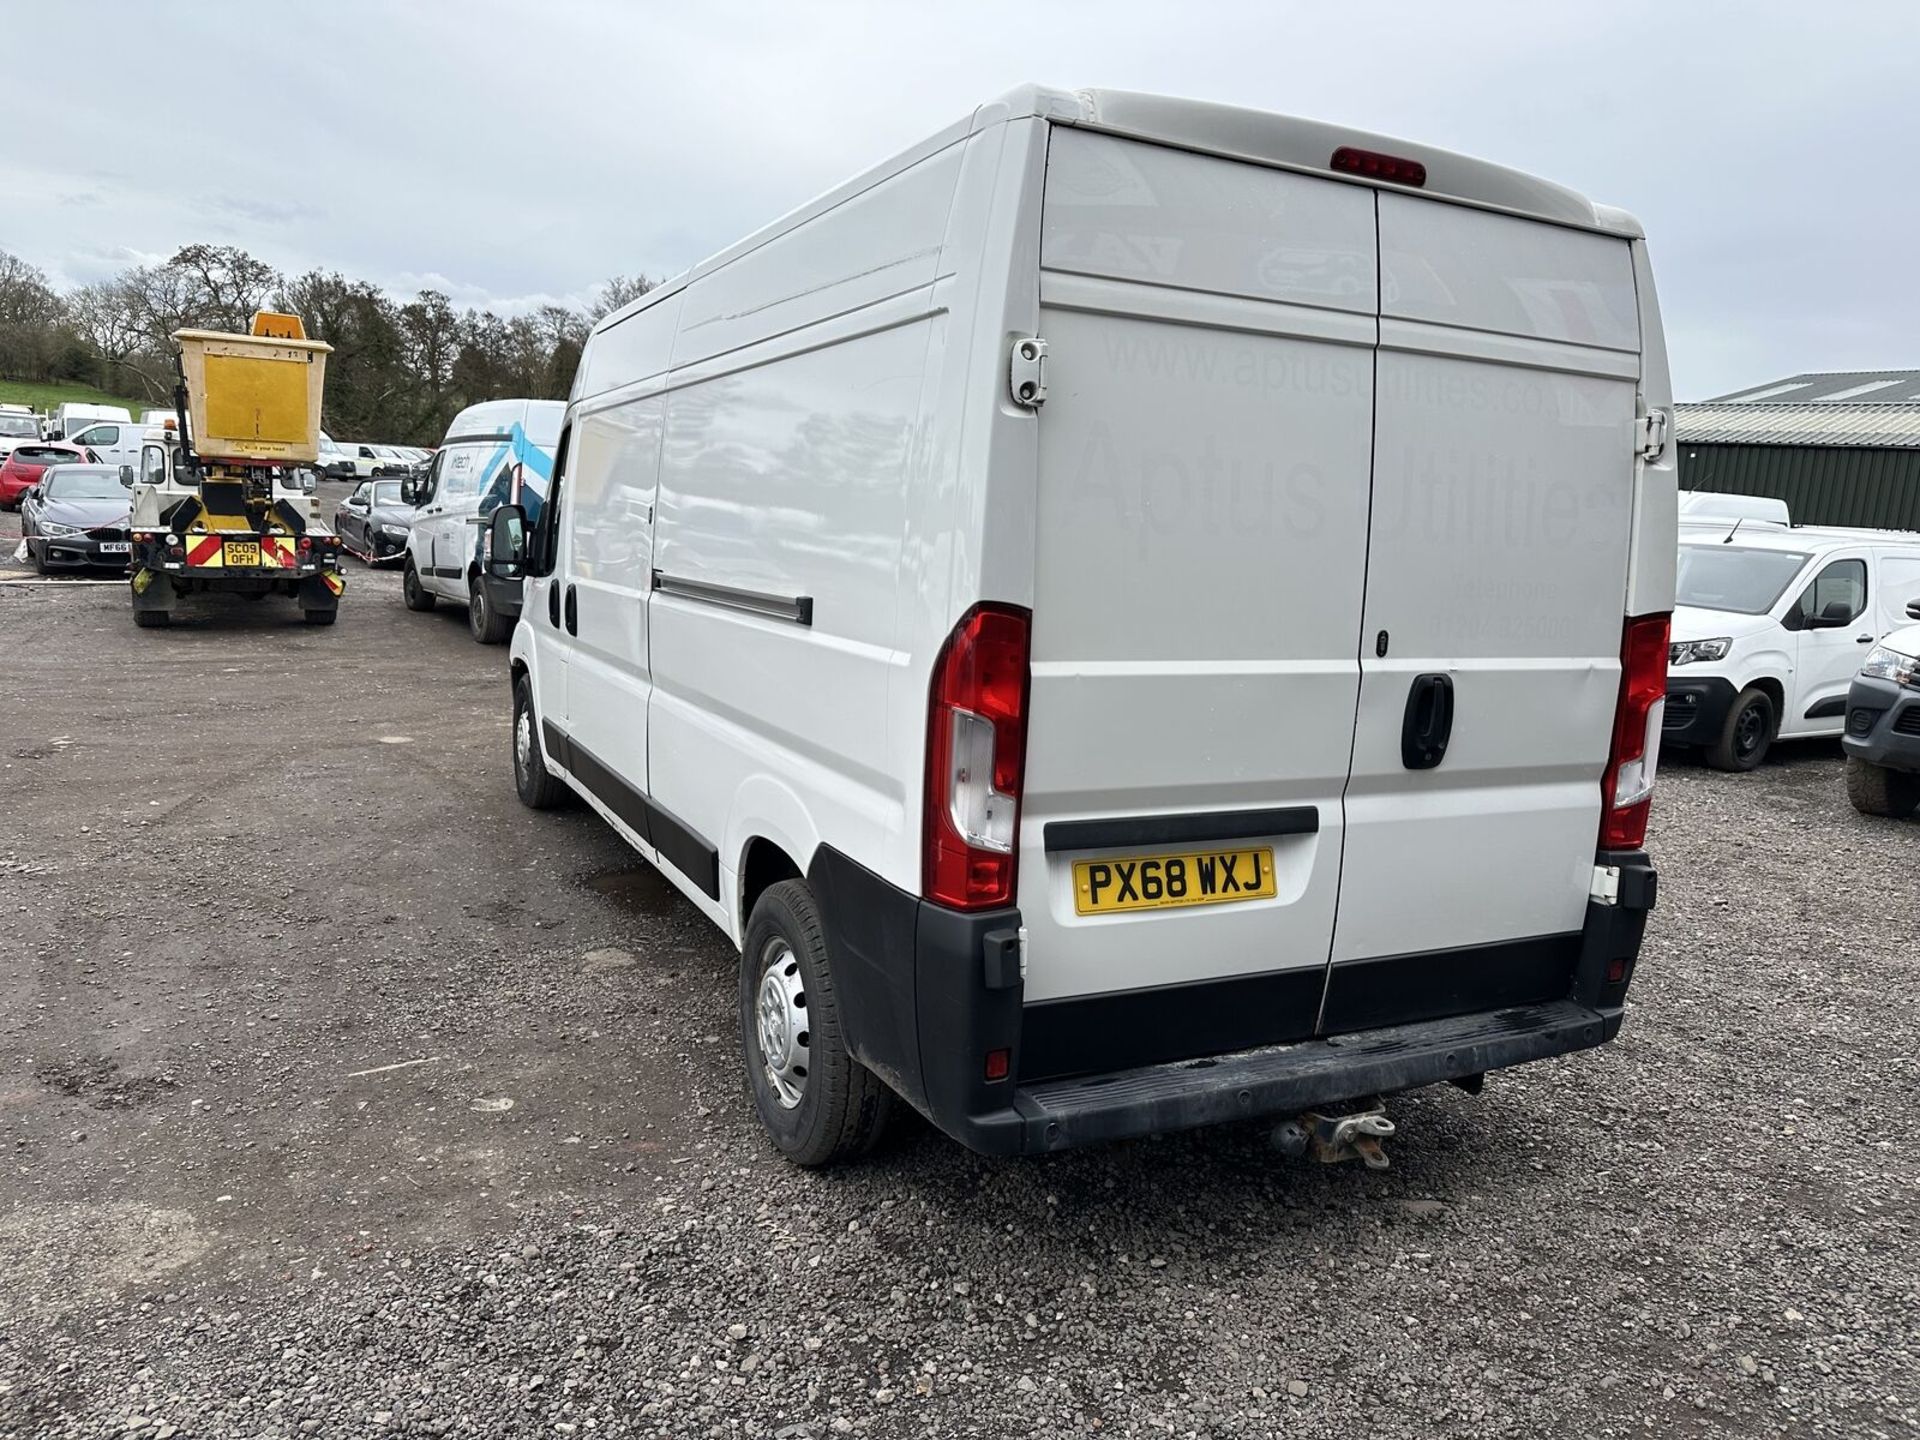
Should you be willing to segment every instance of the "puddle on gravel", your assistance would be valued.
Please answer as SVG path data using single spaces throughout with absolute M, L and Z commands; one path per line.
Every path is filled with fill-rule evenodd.
M 586 887 L 607 897 L 634 913 L 650 916 L 662 915 L 671 909 L 677 897 L 672 887 L 651 866 L 643 866 L 606 872 L 584 878 L 582 882 Z

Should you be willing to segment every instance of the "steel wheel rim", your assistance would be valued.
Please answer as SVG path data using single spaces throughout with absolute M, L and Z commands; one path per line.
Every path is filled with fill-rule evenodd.
M 470 596 L 470 624 L 476 635 L 484 630 L 486 622 L 486 603 L 484 590 L 476 584 Z
M 532 745 L 533 739 L 530 708 L 522 705 L 516 718 L 515 729 L 515 757 L 516 765 L 523 776 L 532 774 Z
M 1736 747 L 1739 754 L 1745 756 L 1752 754 L 1757 748 L 1764 728 L 1764 722 L 1759 705 L 1749 705 L 1742 712 L 1736 725 Z
M 763 948 L 761 976 L 755 1001 L 755 1034 L 761 1065 L 774 1098 L 783 1109 L 795 1109 L 803 1098 L 810 1066 L 810 1043 L 805 992 L 797 959 L 786 941 L 776 936 Z

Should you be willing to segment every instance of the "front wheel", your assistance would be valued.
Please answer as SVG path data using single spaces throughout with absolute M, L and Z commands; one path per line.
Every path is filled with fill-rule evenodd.
M 789 1161 L 806 1168 L 821 1167 L 868 1154 L 883 1135 L 896 1102 L 888 1086 L 853 1057 L 843 1031 L 818 907 L 804 881 L 792 880 L 772 885 L 757 901 L 747 926 L 741 962 L 740 1015 L 743 1054 L 756 1109 L 770 1137 Z
M 403 601 L 409 610 L 419 612 L 432 611 L 435 607 L 435 596 L 425 590 L 413 561 L 410 556 L 406 563 L 403 578 Z
M 47 575 L 50 570 L 46 557 L 47 552 L 44 540 L 38 549 L 34 548 L 33 543 L 29 539 L 28 546 L 35 572 L 40 575 Z
M 170 613 L 162 610 L 135 610 L 133 614 L 135 623 L 138 628 L 165 628 L 170 622 Z
M 470 630 L 475 641 L 482 644 L 498 644 L 505 640 L 510 632 L 510 625 L 492 606 L 483 577 L 476 575 L 469 577 L 469 593 L 468 614 Z
M 529 808 L 540 810 L 556 808 L 567 796 L 567 787 L 547 770 L 528 676 L 522 674 L 514 680 L 512 733 L 514 776 L 518 798 Z
M 1850 755 L 1846 761 L 1846 786 L 1849 800 L 1858 812 L 1867 815 L 1900 819 L 1905 818 L 1920 808 L 1920 775 L 1889 769 Z
M 1756 687 L 1750 687 L 1740 692 L 1729 709 L 1719 735 L 1707 749 L 1706 759 L 1713 768 L 1733 772 L 1751 771 L 1763 761 L 1774 738 L 1775 712 L 1772 700 L 1766 692 Z

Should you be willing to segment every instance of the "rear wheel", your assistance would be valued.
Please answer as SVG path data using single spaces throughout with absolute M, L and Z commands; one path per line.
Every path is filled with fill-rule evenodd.
M 435 597 L 424 589 L 416 568 L 410 556 L 405 567 L 403 579 L 403 600 L 409 610 L 421 612 L 430 611 L 435 608 Z
M 321 610 L 307 609 L 302 612 L 304 622 L 309 625 L 320 626 L 330 626 L 334 624 L 337 616 L 337 609 L 325 609 Z
M 136 626 L 140 628 L 165 628 L 170 622 L 170 613 L 162 610 L 134 610 L 133 615 Z
M 492 607 L 483 577 L 475 575 L 469 577 L 469 593 L 468 614 L 470 629 L 474 639 L 480 644 L 498 644 L 507 638 L 511 625 Z
M 769 887 L 756 904 L 748 923 L 741 962 L 740 1009 L 743 1053 L 757 1110 L 769 1135 L 787 1159 L 803 1167 L 820 1167 L 868 1154 L 883 1136 L 896 1101 L 886 1085 L 852 1056 L 842 1029 L 824 935 L 816 903 L 804 881 L 790 880 Z
M 1846 783 L 1848 796 L 1855 809 L 1862 814 L 1893 818 L 1906 818 L 1920 807 L 1920 775 L 1889 769 L 1849 755 L 1846 762 Z
M 1775 710 L 1770 695 L 1756 687 L 1749 687 L 1738 694 L 1729 710 L 1716 740 L 1707 748 L 1706 757 L 1712 767 L 1723 771 L 1744 772 L 1756 768 L 1764 758 L 1774 738 Z
M 513 690 L 513 760 L 516 791 L 522 803 L 536 810 L 556 808 L 567 797 L 567 787 L 547 770 L 528 677 L 523 673 L 515 679 Z

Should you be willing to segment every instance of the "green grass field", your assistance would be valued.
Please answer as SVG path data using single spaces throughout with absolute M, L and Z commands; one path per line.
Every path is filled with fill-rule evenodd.
M 142 409 L 154 406 L 156 402 L 112 395 L 86 385 L 61 383 L 47 384 L 0 380 L 0 403 L 25 404 L 40 412 L 45 412 L 64 402 L 87 403 L 120 406 L 128 409 L 136 418 Z

